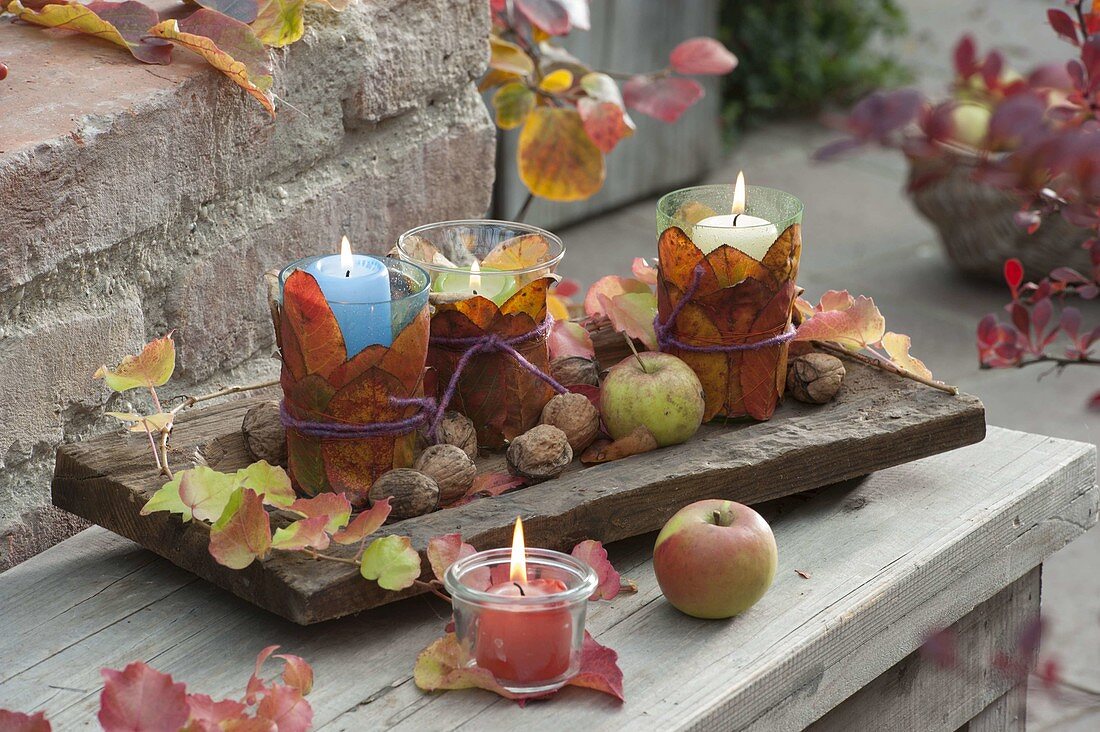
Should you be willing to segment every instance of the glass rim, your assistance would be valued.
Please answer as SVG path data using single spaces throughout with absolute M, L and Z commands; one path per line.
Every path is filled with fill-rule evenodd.
M 769 226 L 776 227 L 780 224 L 790 222 L 804 214 L 804 204 L 799 198 L 784 190 L 765 186 L 751 185 L 746 185 L 746 199 L 751 191 L 773 193 L 794 203 L 794 210 L 780 221 L 769 221 L 764 224 L 758 224 L 750 226 L 739 226 L 736 228 L 746 230 L 761 229 Z M 657 200 L 657 210 L 669 220 L 684 221 L 673 212 L 666 211 L 666 202 L 673 197 L 694 192 L 720 190 L 733 190 L 733 184 L 706 184 L 679 189 L 667 193 Z M 726 229 L 731 227 L 696 223 L 691 224 L 692 228 L 699 228 L 709 230 L 717 230 Z M 754 214 L 744 212 L 748 215 Z
M 576 585 L 558 593 L 536 596 L 503 596 L 476 589 L 462 583 L 461 577 L 472 570 L 511 562 L 511 547 L 481 551 L 452 563 L 444 575 L 444 587 L 453 598 L 480 605 L 496 607 L 540 607 L 554 603 L 574 604 L 580 602 L 587 602 L 600 581 L 591 566 L 565 553 L 547 549 L 525 548 L 525 557 L 528 565 L 555 566 L 575 573 L 579 580 Z
M 425 224 L 410 229 L 400 235 L 396 244 L 399 255 L 408 261 L 432 273 L 465 273 L 469 271 L 458 266 L 450 267 L 421 261 L 406 252 L 404 244 L 409 237 L 418 236 L 429 230 L 460 226 L 475 227 L 499 226 L 515 229 L 528 234 L 539 234 L 558 246 L 558 253 L 550 259 L 522 269 L 496 270 L 484 270 L 479 273 L 483 276 L 515 276 L 529 274 L 540 270 L 552 268 L 560 262 L 565 253 L 565 245 L 559 236 L 545 229 L 525 223 L 494 219 L 456 219 Z
M 431 285 L 431 277 L 424 267 L 413 261 L 393 257 L 370 254 L 355 254 L 355 256 L 365 256 L 382 262 L 388 272 L 395 270 L 407 276 L 417 285 L 417 289 L 411 292 L 384 300 L 326 300 L 329 304 L 346 305 L 376 305 L 398 303 L 424 295 L 429 289 Z M 301 269 L 305 272 L 305 266 L 328 256 L 341 256 L 340 255 L 314 255 L 298 259 L 285 266 L 279 273 L 280 299 L 286 280 L 295 269 Z M 399 266 L 391 268 L 391 263 Z M 418 272 L 420 276 L 413 276 Z

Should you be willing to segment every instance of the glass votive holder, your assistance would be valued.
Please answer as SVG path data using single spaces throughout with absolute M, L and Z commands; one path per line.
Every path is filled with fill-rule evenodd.
M 567 554 L 543 549 L 525 549 L 527 583 L 521 584 L 509 581 L 511 549 L 503 548 L 479 552 L 453 563 L 444 576 L 444 584 L 452 599 L 456 636 L 467 666 L 485 669 L 508 691 L 519 694 L 540 694 L 560 688 L 579 672 L 588 600 L 599 581 L 592 567 Z
M 681 228 L 705 255 L 723 243 L 727 243 L 760 260 L 770 247 L 791 225 L 802 223 L 803 204 L 797 197 L 785 191 L 761 186 L 746 186 L 746 190 L 743 213 L 753 221 L 752 226 L 740 221 L 735 225 L 726 219 L 731 218 L 734 205 L 735 189 L 733 185 L 714 184 L 690 187 L 670 192 L 658 200 L 656 214 L 656 231 L 658 238 L 670 227 Z M 730 236 L 730 229 L 736 229 L 737 238 Z M 700 223 L 707 219 L 712 219 L 707 223 Z
M 541 373 L 549 374 L 547 295 L 554 280 L 554 270 L 566 252 L 560 238 L 550 232 L 525 224 L 491 220 L 461 220 L 427 224 L 403 233 L 396 244 L 399 256 L 424 268 L 431 277 L 431 340 L 427 363 L 436 377 L 437 399 L 450 394 L 449 408 L 468 416 L 476 427 L 479 447 L 498 450 L 534 426 L 554 392 L 549 385 L 504 349 L 478 349 L 469 355 L 473 343 L 489 338 L 505 342 Z

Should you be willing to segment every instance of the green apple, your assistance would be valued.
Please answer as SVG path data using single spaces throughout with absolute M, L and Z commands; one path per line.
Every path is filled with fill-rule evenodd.
M 660 588 L 668 601 L 679 610 L 694 617 L 710 619 L 728 618 L 740 614 L 756 603 L 771 586 L 776 572 L 778 555 L 774 536 L 767 522 L 753 509 L 733 501 L 710 499 L 693 503 L 680 510 L 666 523 L 657 538 L 654 550 L 653 565 Z
M 628 357 L 610 369 L 602 383 L 600 393 L 600 413 L 611 438 L 619 439 L 629 434 L 639 426 L 645 426 L 653 435 L 660 447 L 684 442 L 694 435 L 702 420 L 705 404 L 701 383 L 692 369 L 680 359 L 670 354 L 655 352 L 642 352 Z

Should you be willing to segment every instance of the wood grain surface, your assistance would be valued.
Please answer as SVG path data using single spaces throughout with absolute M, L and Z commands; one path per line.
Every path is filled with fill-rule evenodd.
M 978 399 L 964 395 L 955 397 L 857 364 L 852 364 L 837 399 L 825 406 L 808 406 L 788 400 L 768 423 L 706 424 L 689 443 L 585 469 L 577 460 L 560 478 L 499 496 L 387 525 L 382 531 L 409 536 L 422 553 L 431 537 L 458 531 L 478 549 L 507 545 L 516 515 L 523 517 L 531 545 L 567 550 L 584 538 L 611 542 L 658 529 L 677 509 L 698 499 L 719 497 L 754 504 L 844 480 L 979 441 L 985 434 L 984 409 Z M 152 467 L 147 444 L 131 435 L 112 434 L 63 447 L 58 453 L 52 489 L 54 504 L 137 542 L 177 564 L 259 606 L 304 625 L 335 618 L 399 599 L 416 591 L 393 593 L 361 580 L 354 567 L 278 552 L 240 572 L 216 564 L 208 552 L 209 526 L 164 513 L 139 516 L 142 505 L 164 483 Z M 250 462 L 240 430 L 244 414 L 253 402 L 244 400 L 184 413 L 173 432 L 171 462 L 177 470 L 201 460 L 217 469 L 233 470 Z M 505 469 L 500 455 L 481 459 L 482 471 Z

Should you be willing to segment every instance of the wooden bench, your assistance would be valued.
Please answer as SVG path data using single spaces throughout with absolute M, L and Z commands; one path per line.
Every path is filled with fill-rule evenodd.
M 0 707 L 47 711 L 57 730 L 94 722 L 101 685 L 99 670 L 141 659 L 187 683 L 189 689 L 218 696 L 241 695 L 257 651 L 274 642 L 314 663 L 317 686 L 310 697 L 319 729 L 619 730 L 624 729 L 936 729 L 1023 729 L 1025 685 L 990 669 L 995 652 L 1015 649 L 1018 632 L 1038 614 L 1042 561 L 1097 521 L 1096 455 L 1091 445 L 993 428 L 981 444 L 882 471 L 869 477 L 763 505 L 781 549 L 776 584 L 756 607 L 732 621 L 699 621 L 676 612 L 660 596 L 650 564 L 652 534 L 612 545 L 612 560 L 640 592 L 590 606 L 590 631 L 620 654 L 627 700 L 623 705 L 594 692 L 573 689 L 525 709 L 481 691 L 422 694 L 410 679 L 416 654 L 441 633 L 448 616 L 446 604 L 423 596 L 336 621 L 303 628 L 257 608 L 100 528 L 87 531 L 0 575 Z M 942 668 L 916 652 L 930 630 L 953 625 L 970 671 Z

